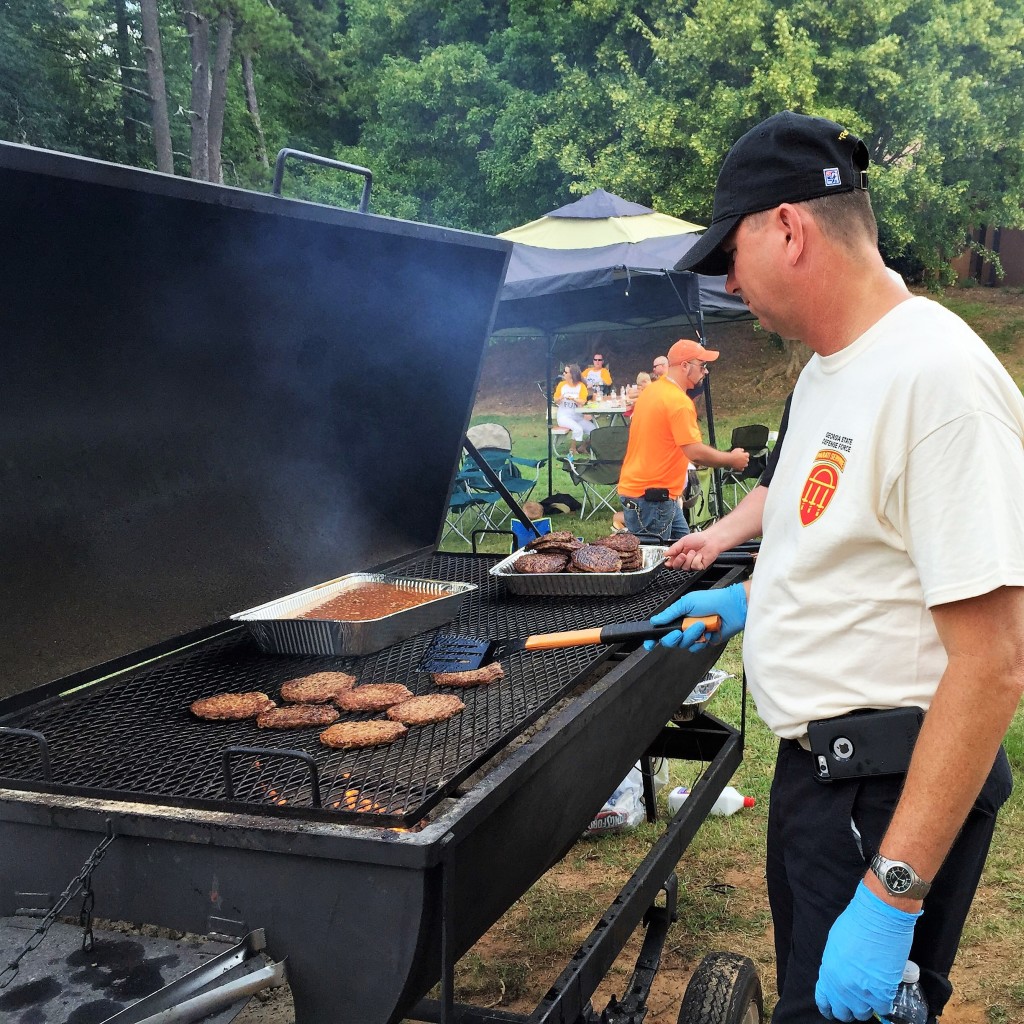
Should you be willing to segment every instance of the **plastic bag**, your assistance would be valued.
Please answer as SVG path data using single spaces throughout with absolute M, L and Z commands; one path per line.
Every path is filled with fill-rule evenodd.
M 639 761 L 616 789 L 585 830 L 585 835 L 594 835 L 625 831 L 634 828 L 646 819 L 646 810 L 643 795 L 643 779 Z M 654 772 L 653 779 L 655 795 L 669 783 L 668 760 L 663 758 L 653 764 Z

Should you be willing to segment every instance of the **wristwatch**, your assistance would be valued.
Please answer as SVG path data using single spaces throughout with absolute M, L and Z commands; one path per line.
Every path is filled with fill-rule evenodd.
M 923 880 L 909 864 L 905 862 L 886 858 L 877 853 L 873 858 L 870 865 L 871 870 L 889 894 L 898 897 L 923 900 L 929 892 L 932 883 Z

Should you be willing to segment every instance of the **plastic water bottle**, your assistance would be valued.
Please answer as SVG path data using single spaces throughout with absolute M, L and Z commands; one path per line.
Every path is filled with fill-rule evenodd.
M 915 962 L 908 960 L 904 968 L 902 982 L 898 988 L 891 1014 L 882 1019 L 889 1024 L 927 1024 L 929 1009 L 920 985 L 920 969 Z
M 722 816 L 731 815 L 741 809 L 755 806 L 757 800 L 752 796 L 744 796 L 732 786 L 724 788 L 711 810 L 712 814 Z M 689 795 L 690 791 L 687 786 L 680 786 L 673 789 L 668 795 L 668 807 L 671 814 L 675 814 Z

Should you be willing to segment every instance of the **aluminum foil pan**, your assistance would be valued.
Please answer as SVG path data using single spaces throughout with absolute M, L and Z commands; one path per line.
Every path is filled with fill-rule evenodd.
M 734 678 L 723 670 L 712 669 L 705 676 L 694 688 L 681 706 L 672 716 L 672 722 L 686 722 L 692 720 L 702 713 L 706 705 L 724 680 L 728 678 Z
M 457 616 L 465 596 L 478 588 L 475 584 L 400 577 L 379 573 L 353 573 L 231 616 L 233 620 L 245 622 L 262 650 L 273 653 L 311 655 L 367 655 L 449 622 Z M 295 616 L 360 584 L 381 582 L 393 584 L 405 589 L 435 595 L 437 599 L 375 619 L 363 620 L 336 620 L 302 619 Z
M 521 549 L 490 568 L 490 574 L 499 578 L 511 593 L 527 596 L 626 596 L 638 593 L 652 581 L 660 570 L 668 550 L 668 546 L 641 545 L 643 564 L 641 569 L 629 572 L 607 573 L 571 573 L 525 574 L 516 572 L 513 567 L 516 560 L 529 552 Z

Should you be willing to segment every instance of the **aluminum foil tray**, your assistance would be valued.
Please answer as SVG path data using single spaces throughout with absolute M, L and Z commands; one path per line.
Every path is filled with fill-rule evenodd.
M 641 545 L 644 566 L 636 571 L 612 573 L 571 573 L 525 574 L 516 572 L 513 567 L 516 560 L 529 552 L 521 549 L 490 568 L 491 575 L 498 577 L 512 594 L 527 596 L 597 596 L 601 597 L 634 595 L 645 588 L 661 569 L 668 546 Z
M 694 688 L 681 706 L 672 716 L 673 722 L 685 722 L 693 720 L 702 712 L 709 701 L 724 680 L 734 677 L 722 670 L 712 669 L 705 676 Z
M 457 616 L 465 596 L 478 588 L 476 584 L 401 577 L 378 573 L 353 573 L 231 616 L 233 620 L 245 622 L 261 649 L 271 653 L 311 655 L 367 655 L 449 622 Z M 302 619 L 295 616 L 360 584 L 385 582 L 410 590 L 437 595 L 437 599 L 371 620 L 330 620 Z

